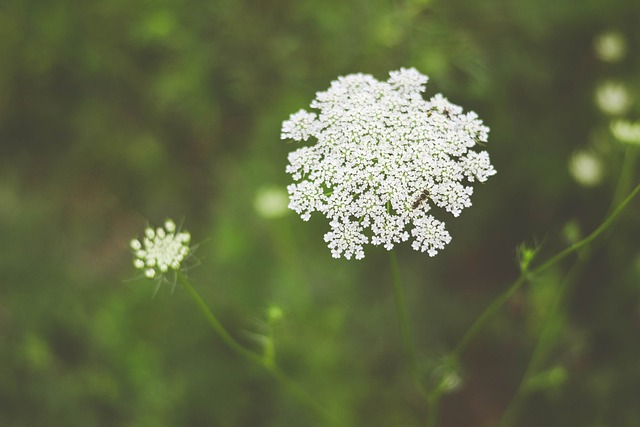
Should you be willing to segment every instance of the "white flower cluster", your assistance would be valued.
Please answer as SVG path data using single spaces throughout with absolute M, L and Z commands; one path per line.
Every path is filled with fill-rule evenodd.
M 443 222 L 434 218 L 429 212 L 434 205 L 458 216 L 465 207 L 471 206 L 472 188 L 462 182 L 484 181 L 495 172 L 486 151 L 476 152 L 472 148 L 487 141 L 488 129 L 474 112 L 463 113 L 462 109 L 439 94 L 427 101 L 422 98 L 428 78 L 414 68 L 392 71 L 387 82 L 380 82 L 370 75 L 354 74 L 338 78 L 327 91 L 318 93 L 310 108 L 319 110 L 319 114 L 300 110 L 283 123 L 281 138 L 299 141 L 314 137 L 318 142 L 289 153 L 286 171 L 292 175 L 295 182 L 287 187 L 290 197 L 289 207 L 307 221 L 316 210 L 329 218 L 331 230 L 324 237 L 334 257 L 364 258 L 364 244 L 382 245 L 389 251 L 397 244 L 413 237 L 412 247 L 433 256 L 452 240 Z
M 145 230 L 145 236 L 141 241 L 137 239 L 131 239 L 130 246 L 134 252 L 134 259 L 133 263 L 135 268 L 143 270 L 146 277 L 151 279 L 163 274 L 170 270 L 178 270 L 181 263 L 189 253 L 190 234 L 186 231 L 180 232 L 176 232 L 176 225 L 173 220 L 167 219 L 164 224 L 164 228 L 159 227 L 155 230 L 149 226 Z

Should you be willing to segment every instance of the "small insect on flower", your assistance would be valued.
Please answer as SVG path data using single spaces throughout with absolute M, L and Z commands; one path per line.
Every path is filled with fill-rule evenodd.
M 422 203 L 428 199 L 429 195 L 429 193 L 427 189 L 426 189 L 421 192 L 419 196 L 415 201 L 412 206 L 412 209 L 417 209 Z
M 340 77 L 325 91 L 319 92 L 309 106 L 314 112 L 299 110 L 282 123 L 281 138 L 309 143 L 289 153 L 286 170 L 295 181 L 288 186 L 289 207 L 307 221 L 315 211 L 329 219 L 330 230 L 323 236 L 332 256 L 359 259 L 364 258 L 364 246 L 371 244 L 392 250 L 395 245 L 412 239 L 411 247 L 434 256 L 452 240 L 444 222 L 435 218 L 444 211 L 458 216 L 464 208 L 471 207 L 472 183 L 485 181 L 496 172 L 486 151 L 481 151 L 490 131 L 473 111 L 465 112 L 461 107 L 450 102 L 440 93 L 427 100 L 422 96 L 429 78 L 412 67 L 390 72 L 387 81 L 380 81 L 370 75 L 358 73 Z

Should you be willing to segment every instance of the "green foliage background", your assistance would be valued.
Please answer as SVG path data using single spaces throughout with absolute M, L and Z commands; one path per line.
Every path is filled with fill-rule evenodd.
M 499 174 L 475 190 L 474 207 L 447 224 L 454 241 L 434 259 L 402 245 L 397 250 L 421 367 L 429 374 L 484 309 L 518 274 L 514 248 L 521 242 L 544 241 L 541 259 L 566 246 L 566 223 L 585 236 L 639 180 L 637 149 L 621 147 L 608 132 L 609 120 L 593 104 L 595 86 L 607 79 L 623 80 L 637 99 L 627 117 L 640 119 L 640 3 L 635 0 L 484 0 L 326 0 L 105 1 L 99 2 L 4 0 L 0 7 L 0 426 L 320 426 L 324 423 L 262 371 L 238 358 L 211 332 L 182 288 L 163 287 L 153 299 L 153 284 L 122 280 L 135 276 L 127 243 L 149 223 L 158 224 L 167 217 L 183 220 L 200 246 L 202 265 L 189 273 L 195 285 L 233 335 L 254 349 L 268 305 L 279 305 L 286 314 L 275 332 L 279 365 L 330 410 L 354 426 L 415 426 L 424 424 L 426 411 L 406 372 L 385 250 L 369 248 L 363 261 L 332 260 L 322 237 L 328 226 L 320 217 L 305 223 L 292 213 L 277 219 L 262 218 L 253 207 L 260 188 L 284 188 L 290 181 L 284 170 L 290 146 L 279 139 L 281 121 L 308 103 L 337 76 L 361 71 L 385 80 L 389 70 L 412 66 L 431 77 L 426 96 L 441 92 L 455 103 L 476 111 L 491 129 L 488 149 Z M 635 200 L 611 229 L 583 255 L 587 261 L 574 268 L 575 257 L 546 273 L 516 295 L 473 343 L 462 359 L 462 387 L 443 398 L 442 426 L 492 426 L 498 421 L 521 379 L 557 289 L 570 270 L 574 281 L 552 321 L 543 361 L 519 413 L 517 426 L 640 426 L 640 202 Z M 604 164 L 604 180 L 587 189 L 574 182 L 566 166 L 574 151 L 588 147 Z M 628 54 L 620 64 L 605 64 L 594 56 L 593 39 L 606 30 L 618 30 L 627 38 Z

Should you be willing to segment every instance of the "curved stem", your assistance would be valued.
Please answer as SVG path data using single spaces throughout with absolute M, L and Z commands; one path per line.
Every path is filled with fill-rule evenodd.
M 614 210 L 598 228 L 596 228 L 593 232 L 583 239 L 573 244 L 564 250 L 560 252 L 538 267 L 532 270 L 532 273 L 539 273 L 563 259 L 567 256 L 577 251 L 581 248 L 589 243 L 597 237 L 612 224 L 614 220 L 636 195 L 640 190 L 640 182 L 634 189 Z
M 504 412 L 496 427 L 507 427 L 512 425 L 516 420 L 516 416 L 522 404 L 526 389 L 529 380 L 541 366 L 550 349 L 554 323 L 556 316 L 557 310 L 569 289 L 588 261 L 588 257 L 581 257 L 578 262 L 574 264 L 569 272 L 559 286 L 555 290 L 553 297 L 532 354 L 526 367 L 521 380 L 512 398 Z
M 502 306 L 506 301 L 510 299 L 513 294 L 526 282 L 526 272 L 522 272 L 513 284 L 489 305 L 482 313 L 465 334 L 451 354 L 454 359 L 458 359 L 459 357 L 471 341 L 479 331 L 486 323 Z
M 629 203 L 640 191 L 640 182 L 634 189 L 613 211 L 605 220 L 602 224 L 586 237 L 561 251 L 539 266 L 527 272 L 532 275 L 540 273 L 583 247 L 592 241 L 611 225 L 616 218 Z M 526 281 L 527 271 L 524 271 L 508 289 L 495 300 L 491 304 L 479 317 L 464 336 L 452 354 L 454 357 L 458 357 L 464 350 L 468 344 L 486 322 Z
M 302 388 L 293 380 L 277 367 L 274 361 L 262 357 L 256 353 L 247 349 L 228 333 L 208 306 L 183 273 L 178 273 L 178 282 L 185 288 L 213 329 L 224 342 L 229 347 L 239 355 L 248 361 L 257 365 L 263 368 L 278 381 L 282 384 L 294 395 L 321 416 L 332 424 L 341 424 L 331 415 Z
M 589 252 L 580 258 L 572 267 L 565 279 L 556 290 L 554 298 L 550 306 L 540 334 L 535 345 L 533 352 L 516 391 L 498 423 L 498 427 L 508 427 L 514 424 L 518 411 L 522 405 L 527 385 L 529 380 L 541 366 L 549 349 L 552 325 L 556 319 L 556 312 L 569 288 L 575 283 L 577 277 L 589 261 Z M 628 187 L 631 174 L 632 154 L 629 149 L 625 153 L 624 163 L 612 201 L 612 205 L 609 209 L 610 213 L 621 198 L 621 193 Z M 593 240 L 605 227 L 606 220 L 602 226 L 595 230 L 587 239 Z M 624 201 L 625 205 L 633 197 L 638 188 Z M 619 205 L 616 211 L 625 206 Z M 586 245 L 587 241 L 578 247 Z M 546 262 L 539 269 L 546 266 Z
M 186 276 L 182 273 L 178 273 L 178 281 L 187 291 L 198 307 L 210 325 L 224 342 L 229 347 L 239 355 L 244 358 L 253 363 L 263 366 L 263 359 L 257 354 L 247 349 L 234 339 L 221 324 L 197 291 L 192 286 Z
M 311 408 L 328 422 L 332 425 L 342 425 L 343 423 L 327 412 L 325 408 L 321 405 L 304 389 L 296 382 L 283 372 L 274 364 L 269 365 L 263 365 L 272 376 L 289 390 L 291 394 L 295 395 L 300 400 L 304 402 L 307 406 Z
M 529 271 L 524 270 L 505 292 L 504 292 L 485 309 L 463 337 L 451 354 L 451 358 L 458 359 L 472 340 L 489 319 L 493 317 L 512 295 L 526 283 L 527 276 L 539 273 L 554 265 L 573 253 L 576 252 L 594 240 L 608 228 L 631 201 L 640 191 L 640 182 L 631 192 L 594 231 L 584 238 L 561 251 L 539 266 Z M 434 403 L 437 405 L 439 399 L 434 397 Z M 432 412 L 435 408 L 431 406 Z

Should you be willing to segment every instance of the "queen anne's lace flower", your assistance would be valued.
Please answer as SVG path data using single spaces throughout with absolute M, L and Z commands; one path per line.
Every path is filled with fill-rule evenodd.
M 474 112 L 463 113 L 462 108 L 451 103 L 439 93 L 426 102 L 422 96 L 428 79 L 414 68 L 392 71 L 387 82 L 381 82 L 369 75 L 354 74 L 338 78 L 327 91 L 317 93 L 310 107 L 319 110 L 319 115 L 300 110 L 283 123 L 281 138 L 302 141 L 314 136 L 318 143 L 297 149 L 289 154 L 286 170 L 296 181 L 287 187 L 290 197 L 289 207 L 307 221 L 315 210 L 329 218 L 331 230 L 324 237 L 334 257 L 363 259 L 365 244 L 383 245 L 388 250 L 413 236 L 412 247 L 433 256 L 452 240 L 443 222 L 436 219 L 429 213 L 434 206 L 458 216 L 464 208 L 471 206 L 472 187 L 464 184 L 476 181 L 483 182 L 496 173 L 486 151 L 476 152 L 472 148 L 487 141 L 489 130 Z
M 161 275 L 171 270 L 178 270 L 182 262 L 190 252 L 189 245 L 190 239 L 190 235 L 187 231 L 177 232 L 176 225 L 172 220 L 169 219 L 164 222 L 164 228 L 160 228 L 154 229 L 148 226 L 145 230 L 145 236 L 141 241 L 137 239 L 131 239 L 130 246 L 134 253 L 134 259 L 133 263 L 135 268 L 143 270 L 146 277 L 151 279 Z

